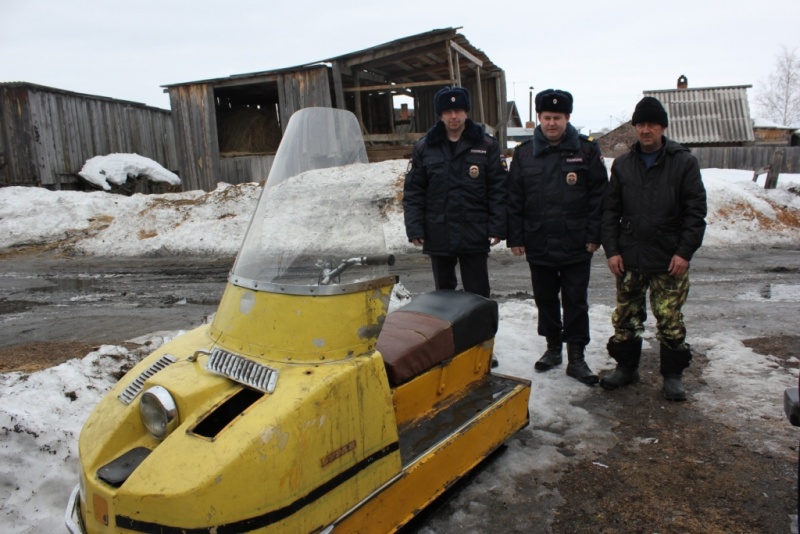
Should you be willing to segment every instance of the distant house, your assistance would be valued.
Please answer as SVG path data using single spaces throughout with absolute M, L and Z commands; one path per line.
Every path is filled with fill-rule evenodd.
M 750 85 L 697 88 L 689 88 L 687 78 L 680 75 L 676 89 L 660 90 L 644 90 L 643 96 L 655 97 L 664 105 L 669 117 L 669 126 L 665 133 L 668 137 L 688 147 L 736 147 L 751 146 L 755 144 L 755 136 L 751 119 L 747 95 Z M 628 149 L 636 140 L 635 132 L 629 121 L 604 135 L 599 141 L 603 154 L 609 157 L 616 157 Z
M 507 115 L 508 119 L 506 124 L 508 128 L 521 127 L 523 126 L 523 124 L 517 107 L 515 101 L 509 101 L 507 104 Z
M 518 144 L 529 138 L 533 135 L 533 127 L 524 127 L 515 102 L 511 100 L 508 104 L 507 141 L 508 154 L 510 154 L 512 149 Z
M 793 137 L 796 131 L 796 128 L 780 125 L 764 119 L 753 119 L 753 126 L 756 145 L 763 146 L 791 146 Z
M 113 153 L 134 153 L 153 159 L 169 170 L 178 173 L 178 160 L 170 111 L 144 105 L 139 103 L 79 93 L 23 82 L 0 83 L 0 185 L 42 186 L 52 190 L 79 189 L 86 185 L 78 175 L 86 160 L 95 156 Z
M 265 180 L 289 118 L 296 110 L 314 106 L 333 107 L 352 111 L 359 118 L 371 161 L 408 157 L 412 142 L 421 137 L 438 120 L 433 109 L 433 95 L 444 85 L 459 85 L 468 89 L 472 96 L 471 118 L 482 124 L 505 144 L 507 120 L 505 72 L 454 28 L 445 28 L 404 38 L 359 51 L 301 66 L 163 86 L 169 94 L 175 130 L 179 137 L 182 177 L 185 189 L 213 189 L 219 181 L 234 183 Z M 394 100 L 397 96 L 413 100 L 413 122 L 397 122 Z
M 668 90 L 645 90 L 643 96 L 652 96 L 662 102 L 669 116 L 669 126 L 667 135 L 677 142 L 689 147 L 715 147 L 750 146 L 755 143 L 755 139 L 747 95 L 747 91 L 752 85 L 713 87 L 692 89 L 679 84 L 679 88 Z

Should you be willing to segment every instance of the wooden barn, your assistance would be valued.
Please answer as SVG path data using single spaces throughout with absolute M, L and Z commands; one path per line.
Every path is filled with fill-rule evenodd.
M 134 153 L 153 159 L 167 169 L 177 172 L 179 167 L 170 111 L 132 102 L 72 92 L 24 82 L 0 83 L 0 185 L 42 186 L 53 190 L 81 189 L 86 185 L 78 175 L 86 160 L 95 156 L 113 153 Z
M 296 67 L 162 86 L 169 95 L 179 150 L 181 175 L 184 189 L 213 190 L 218 182 L 238 183 L 265 180 L 289 118 L 297 109 L 314 106 L 333 107 L 352 111 L 360 121 L 371 161 L 409 157 L 413 141 L 421 137 L 437 120 L 433 107 L 433 94 L 445 85 L 459 85 L 468 89 L 472 96 L 471 118 L 482 124 L 505 145 L 507 114 L 505 73 L 453 27 L 403 38 L 367 49 Z M 401 124 L 396 120 L 404 102 L 414 109 Z

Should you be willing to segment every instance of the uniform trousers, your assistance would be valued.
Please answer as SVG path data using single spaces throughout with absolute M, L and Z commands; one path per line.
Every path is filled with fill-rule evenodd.
M 485 297 L 490 299 L 490 289 L 488 273 L 488 253 L 476 253 L 478 254 L 442 255 L 430 255 L 434 281 L 436 289 L 457 289 L 458 281 L 456 274 L 456 265 L 460 265 L 461 281 L 465 291 Z
M 588 308 L 588 289 L 591 267 L 591 259 L 581 262 L 557 266 L 545 266 L 529 263 L 535 302 L 538 310 L 538 334 L 552 340 L 587 345 L 590 340 Z

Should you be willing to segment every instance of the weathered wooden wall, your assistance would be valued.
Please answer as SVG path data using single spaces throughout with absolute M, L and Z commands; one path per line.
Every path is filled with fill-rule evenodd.
M 173 123 L 179 149 L 182 182 L 185 190 L 200 189 L 208 191 L 215 189 L 218 182 L 234 184 L 265 180 L 275 155 L 242 155 L 222 157 L 220 153 L 217 119 L 215 88 L 224 88 L 244 84 L 238 80 L 220 82 L 187 84 L 170 86 L 169 91 Z M 330 86 L 326 66 L 311 69 L 274 74 L 248 79 L 249 83 L 258 84 L 277 83 L 279 117 L 282 130 L 286 128 L 290 117 L 295 111 L 307 107 L 332 107 Z
M 251 182 L 257 182 L 266 181 L 275 156 L 237 156 L 235 157 L 224 157 L 220 158 L 220 171 L 221 176 L 239 177 L 245 177 L 249 178 L 234 183 Z
M 787 173 L 800 173 L 800 147 L 771 147 L 753 146 L 749 147 L 695 147 L 690 149 L 697 158 L 701 168 L 712 168 L 754 170 L 770 164 L 774 150 L 778 148 L 784 150 L 783 168 L 778 172 Z
M 326 67 L 320 67 L 316 69 L 289 72 L 279 75 L 279 104 L 281 124 L 284 131 L 292 114 L 297 110 L 308 107 L 333 107 L 331 96 L 332 92 Z
M 217 182 L 238 183 L 219 176 L 219 150 L 217 134 L 215 104 L 212 85 L 207 84 L 195 84 L 172 87 L 169 93 L 173 124 L 180 161 L 181 177 L 184 190 L 194 190 L 201 189 L 207 191 L 215 189 Z
M 0 125 L 4 165 L 2 175 L 3 185 L 38 185 L 53 189 L 72 188 L 78 181 L 77 174 L 88 158 L 113 153 L 135 153 L 152 159 L 173 172 L 180 173 L 178 158 L 169 111 L 134 103 L 52 89 L 31 84 L 10 84 L 0 88 Z

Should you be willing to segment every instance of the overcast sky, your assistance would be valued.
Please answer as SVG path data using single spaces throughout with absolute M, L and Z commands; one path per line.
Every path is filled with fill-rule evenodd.
M 673 88 L 679 75 L 687 76 L 690 87 L 750 85 L 751 116 L 759 116 L 752 99 L 772 70 L 782 46 L 800 49 L 800 0 L 731 0 L 724 2 L 679 0 L 645 3 L 617 0 L 560 2 L 471 0 L 460 2 L 407 1 L 401 2 L 365 2 L 358 0 L 285 2 L 230 0 L 225 2 L 202 0 L 0 0 L 0 82 L 23 81 L 79 92 L 135 101 L 167 109 L 170 102 L 161 85 L 290 67 L 369 48 L 396 39 L 441 28 L 459 27 L 468 40 L 506 71 L 509 100 L 516 100 L 524 122 L 528 117 L 529 87 L 567 89 L 576 97 L 572 123 L 596 131 L 628 119 L 643 90 Z

